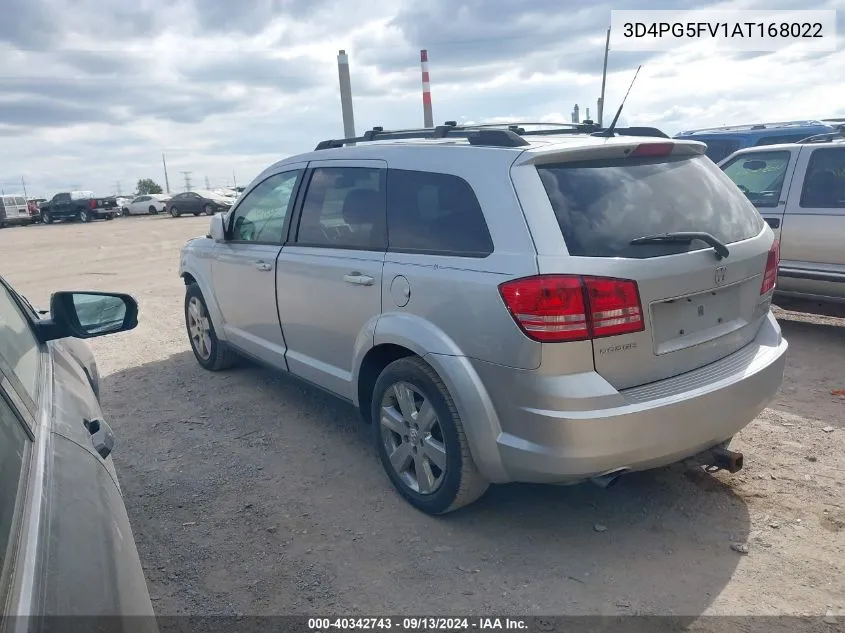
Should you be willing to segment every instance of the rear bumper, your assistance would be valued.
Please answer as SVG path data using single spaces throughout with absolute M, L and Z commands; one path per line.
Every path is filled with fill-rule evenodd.
M 502 429 L 495 440 L 501 467 L 492 480 L 562 483 L 581 480 L 623 468 L 635 471 L 658 467 L 682 460 L 727 440 L 751 422 L 776 394 L 782 382 L 788 345 L 773 315 L 769 313 L 754 341 L 730 356 L 691 372 L 632 389 L 616 391 L 596 373 L 567 376 L 560 379 L 578 381 L 566 391 L 579 393 L 577 398 L 568 398 L 569 410 L 537 408 L 523 403 L 543 402 L 541 392 L 549 388 L 538 383 L 536 398 L 524 388 L 528 382 L 522 377 L 511 381 L 517 391 L 490 390 L 490 365 L 484 370 L 475 365 L 490 394 L 502 393 L 492 398 Z
M 97 208 L 95 209 L 91 209 L 90 212 L 95 215 L 99 217 L 103 217 L 111 215 L 114 216 L 121 212 L 118 208 L 112 208 L 108 209 L 102 208 Z

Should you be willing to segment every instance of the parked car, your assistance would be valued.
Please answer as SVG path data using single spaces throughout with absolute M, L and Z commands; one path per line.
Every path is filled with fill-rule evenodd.
M 166 203 L 170 200 L 170 196 L 165 194 L 146 194 L 137 196 L 121 209 L 124 216 L 144 214 L 157 214 L 163 212 L 166 207 Z
M 28 224 L 32 222 L 32 218 L 29 214 L 25 197 L 13 195 L 0 195 L 0 229 L 11 224 Z
M 52 295 L 50 315 L 43 319 L 5 280 L 0 278 L 0 500 L 0 614 L 7 623 L 7 616 L 131 616 L 130 630 L 156 631 L 154 614 L 112 458 L 117 442 L 100 406 L 100 378 L 90 347 L 81 340 L 133 329 L 137 323 L 137 303 L 129 295 L 93 292 L 58 292 Z M 119 620 L 110 620 L 120 629 Z
M 808 139 L 804 142 L 741 150 L 722 161 L 719 165 L 753 203 L 780 241 L 781 259 L 778 271 L 777 294 L 781 296 L 825 302 L 845 303 L 845 180 L 845 131 Z
M 198 191 L 187 192 L 174 195 L 166 204 L 166 210 L 172 217 L 179 217 L 184 214 L 192 214 L 195 216 L 202 214 L 211 215 L 216 212 L 227 211 L 232 207 L 232 200 L 211 191 L 198 190 Z
M 580 129 L 524 130 L 449 126 L 389 134 L 376 129 L 363 138 L 323 141 L 316 151 L 276 162 L 251 183 L 230 213 L 214 215 L 208 236 L 190 240 L 181 251 L 180 273 L 186 285 L 184 308 L 188 338 L 199 365 L 214 372 L 230 366 L 242 354 L 299 377 L 353 403 L 372 426 L 376 449 L 390 481 L 408 502 L 430 514 L 449 512 L 478 498 L 492 482 L 570 483 L 589 479 L 605 487 L 627 472 L 653 468 L 690 458 L 734 472 L 742 467 L 742 455 L 727 448 L 731 438 L 762 410 L 781 386 L 787 345 L 770 310 L 779 252 L 772 230 L 730 180 L 705 156 L 703 143 L 660 138 L 572 133 Z
M 41 213 L 40 208 L 43 203 L 47 202 L 47 200 L 43 198 L 34 198 L 27 201 L 27 210 L 33 222 L 41 222 Z
M 49 202 L 41 204 L 41 213 L 42 221 L 46 224 L 50 224 L 56 220 L 79 220 L 86 223 L 98 218 L 112 220 L 119 211 L 115 198 L 97 198 L 92 191 L 73 191 L 55 194 Z
M 684 131 L 674 136 L 678 139 L 702 141 L 707 145 L 706 155 L 715 162 L 719 162 L 737 150 L 751 147 L 796 142 L 813 135 L 835 132 L 835 128 L 831 122 L 808 120 L 770 123 L 762 123 L 734 126 L 728 126 Z

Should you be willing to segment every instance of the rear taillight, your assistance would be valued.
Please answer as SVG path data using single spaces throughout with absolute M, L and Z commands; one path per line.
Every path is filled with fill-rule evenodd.
M 637 157 L 653 157 L 666 156 L 670 155 L 674 148 L 674 143 L 648 143 L 639 145 L 631 152 L 630 156 Z
M 89 208 L 91 209 L 95 209 L 97 208 L 97 204 L 96 200 L 92 199 L 90 200 L 89 201 Z
M 542 275 L 505 282 L 498 287 L 507 308 L 521 329 L 532 339 L 543 342 L 559 342 L 583 340 L 617 335 L 644 330 L 644 324 L 637 285 L 635 281 L 608 278 L 561 275 Z
M 780 258 L 779 242 L 776 238 L 768 253 L 764 275 L 760 290 L 760 294 L 764 294 L 770 292 L 775 288 Z

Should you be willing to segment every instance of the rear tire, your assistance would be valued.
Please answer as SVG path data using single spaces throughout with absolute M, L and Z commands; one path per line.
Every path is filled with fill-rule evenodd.
M 115 216 L 114 214 L 108 214 L 107 216 L 106 214 L 105 220 L 110 221 L 108 220 L 113 220 Z
M 416 508 L 430 515 L 445 514 L 475 501 L 482 496 L 489 486 L 489 482 L 479 472 L 472 458 L 461 418 L 445 385 L 435 371 L 419 357 L 406 357 L 393 362 L 384 369 L 376 382 L 373 392 L 371 413 L 377 453 L 388 477 L 400 495 Z M 407 388 L 410 392 L 410 401 L 400 410 L 398 395 Z M 402 472 L 391 463 L 391 455 L 397 462 L 403 447 L 412 447 L 403 453 Z M 434 421 L 426 424 L 427 413 L 434 416 Z M 415 409 L 408 416 L 407 408 Z M 444 468 L 437 465 L 438 460 Z
M 157 214 L 157 210 L 154 206 L 150 206 L 148 209 L 149 214 L 152 215 Z
M 188 334 L 192 350 L 198 363 L 204 368 L 210 371 L 220 371 L 235 365 L 239 359 L 236 353 L 224 342 L 219 340 L 216 336 L 213 324 L 208 314 L 208 309 L 198 285 L 193 283 L 187 285 L 184 306 L 186 330 Z
M 79 217 L 78 215 L 80 221 L 84 223 L 87 223 L 91 221 L 91 218 L 89 212 L 85 210 L 81 211 L 80 210 Z

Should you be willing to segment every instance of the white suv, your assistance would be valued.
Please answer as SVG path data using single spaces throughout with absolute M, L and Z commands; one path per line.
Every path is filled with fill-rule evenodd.
M 316 151 L 269 166 L 246 190 L 230 213 L 213 216 L 209 236 L 190 241 L 182 250 L 180 272 L 186 284 L 186 329 L 199 364 L 220 371 L 242 354 L 292 374 L 355 404 L 372 427 L 378 453 L 391 482 L 410 503 L 431 514 L 447 512 L 477 499 L 491 483 L 515 481 L 567 483 L 589 479 L 606 487 L 626 472 L 657 467 L 690 457 L 734 472 L 742 467 L 742 455 L 726 448 L 732 436 L 754 419 L 781 385 L 787 345 L 770 310 L 779 252 L 772 231 L 737 187 L 705 156 L 703 143 L 600 132 L 600 137 L 574 125 L 534 131 L 518 125 L 468 128 L 449 124 L 434 129 L 387 133 L 377 128 L 361 138 L 322 142 Z

